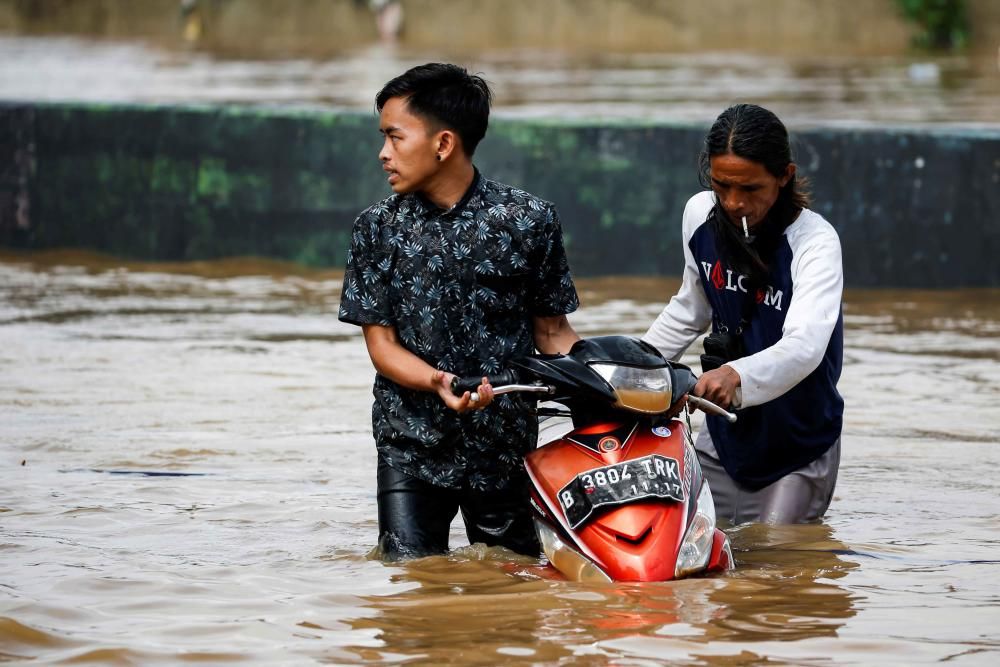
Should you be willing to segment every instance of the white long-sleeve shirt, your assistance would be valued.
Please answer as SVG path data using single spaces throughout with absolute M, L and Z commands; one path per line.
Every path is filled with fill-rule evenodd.
M 842 308 L 843 276 L 839 237 L 831 225 L 820 215 L 806 208 L 787 228 L 769 267 L 768 284 L 751 295 L 747 293 L 746 278 L 727 265 L 715 246 L 715 234 L 707 218 L 715 204 L 714 195 L 709 190 L 693 196 L 685 207 L 682 230 L 685 264 L 681 287 L 642 338 L 674 361 L 710 326 L 736 331 L 751 299 L 752 313 L 742 333 L 746 356 L 727 362 L 741 377 L 734 407 L 741 409 L 739 422 L 731 426 L 715 416 L 706 416 L 714 447 L 730 475 L 756 489 L 819 457 L 839 438 L 842 425 L 843 401 L 836 388 L 842 364 L 843 331 Z
M 787 309 L 779 341 L 773 345 L 753 354 L 728 363 L 741 377 L 742 408 L 758 405 L 780 396 L 799 383 L 819 365 L 841 313 L 843 278 L 840 240 L 836 232 L 822 216 L 806 208 L 784 232 L 792 255 L 789 269 L 794 295 L 787 303 L 782 303 Z M 713 193 L 706 191 L 693 196 L 687 203 L 683 216 L 683 242 L 685 265 L 681 287 L 642 338 L 657 347 L 668 359 L 676 360 L 712 324 L 712 310 L 703 283 L 710 275 L 695 260 L 690 244 L 692 236 L 702 226 L 715 203 Z

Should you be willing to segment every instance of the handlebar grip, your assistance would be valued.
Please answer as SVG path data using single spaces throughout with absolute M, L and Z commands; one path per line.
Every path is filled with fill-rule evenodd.
M 482 382 L 482 375 L 478 376 L 470 376 L 461 378 L 455 377 L 451 384 L 451 389 L 454 395 L 460 396 L 466 392 L 474 392 Z M 514 370 L 507 370 L 496 374 L 488 378 L 489 382 L 495 388 L 511 384 L 516 384 L 518 380 Z
M 469 377 L 461 378 L 457 377 L 453 378 L 451 385 L 452 393 L 457 396 L 461 396 L 466 392 L 474 392 L 482 382 L 482 376 Z

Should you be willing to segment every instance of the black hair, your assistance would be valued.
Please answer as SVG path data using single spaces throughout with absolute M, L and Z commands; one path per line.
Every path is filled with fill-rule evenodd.
M 728 108 L 720 114 L 705 137 L 704 146 L 699 158 L 699 178 L 703 186 L 711 187 L 710 161 L 713 157 L 730 154 L 760 164 L 771 174 L 779 179 L 785 176 L 788 165 L 793 162 L 788 133 L 784 125 L 773 112 L 753 104 L 738 104 Z M 810 202 L 803 179 L 794 174 L 780 190 L 777 199 L 755 232 L 755 240 L 750 244 L 735 226 L 726 222 L 717 205 L 710 214 L 721 252 L 739 271 L 747 275 L 754 286 L 762 287 L 769 269 L 768 264 L 779 244 L 784 231 Z
M 410 112 L 435 125 L 452 130 L 459 136 L 465 154 L 471 157 L 487 130 L 492 94 L 490 87 L 482 77 L 469 74 L 466 69 L 453 64 L 429 63 L 411 69 L 389 81 L 376 96 L 376 108 L 379 113 L 390 99 L 398 97 L 405 98 L 407 107 Z

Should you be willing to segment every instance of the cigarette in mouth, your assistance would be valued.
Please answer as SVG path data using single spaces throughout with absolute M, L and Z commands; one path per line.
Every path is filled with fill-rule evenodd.
M 746 238 L 749 239 L 749 234 L 747 221 L 746 216 L 742 216 L 742 224 L 744 233 Z

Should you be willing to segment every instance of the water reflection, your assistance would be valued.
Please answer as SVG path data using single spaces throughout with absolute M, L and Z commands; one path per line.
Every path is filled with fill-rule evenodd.
M 835 538 L 832 528 L 824 524 L 781 526 L 750 524 L 729 530 L 737 565 L 732 584 L 715 592 L 712 600 L 727 609 L 727 614 L 716 626 L 719 638 L 743 641 L 793 640 L 836 635 L 844 620 L 854 615 L 854 603 L 858 596 L 835 583 L 860 565 L 843 555 L 854 553 L 849 547 Z M 740 604 L 747 599 L 753 599 L 754 605 Z
M 377 645 L 347 647 L 363 661 L 416 660 L 430 664 L 459 661 L 474 664 L 516 661 L 554 663 L 586 655 L 638 659 L 658 659 L 664 649 L 679 656 L 685 648 L 697 653 L 697 646 L 725 642 L 740 644 L 780 641 L 789 642 L 836 636 L 845 621 L 855 615 L 855 601 L 863 598 L 836 583 L 860 564 L 843 556 L 852 550 L 836 539 L 829 525 L 781 527 L 754 525 L 737 528 L 731 534 L 737 554 L 738 568 L 723 576 L 660 583 L 592 585 L 564 581 L 554 570 L 503 550 L 473 545 L 444 556 L 414 560 L 393 569 L 392 580 L 406 588 L 394 594 L 362 596 L 366 616 L 348 622 L 355 631 L 371 631 Z
M 731 533 L 738 569 L 724 576 L 655 584 L 598 586 L 564 582 L 536 562 L 499 549 L 461 546 L 449 555 L 389 566 L 366 558 L 377 537 L 370 413 L 373 370 L 357 332 L 336 321 L 340 274 L 252 260 L 166 265 L 122 263 L 88 254 L 0 254 L 0 461 L 7 461 L 0 497 L 0 652 L 12 660 L 112 662 L 173 665 L 181 662 L 497 664 L 918 664 L 958 657 L 987 664 L 1000 650 L 995 628 L 1000 621 L 1000 477 L 988 472 L 1000 468 L 999 291 L 850 291 L 846 297 L 844 374 L 840 386 L 847 402 L 842 473 L 824 524 L 788 527 L 742 526 Z M 673 278 L 580 280 L 583 308 L 571 318 L 583 334 L 642 333 L 676 287 Z
M 416 659 L 427 664 L 458 662 L 465 664 L 493 664 L 506 658 L 525 657 L 534 660 L 551 660 L 570 655 L 557 636 L 540 637 L 538 632 L 565 604 L 553 590 L 559 585 L 540 576 L 517 574 L 537 567 L 535 559 L 526 559 L 504 549 L 472 545 L 446 556 L 428 557 L 393 566 L 392 582 L 407 585 L 404 591 L 390 595 L 362 596 L 362 602 L 378 613 L 349 622 L 353 630 L 373 630 L 378 646 L 355 646 L 346 648 L 367 662 Z

